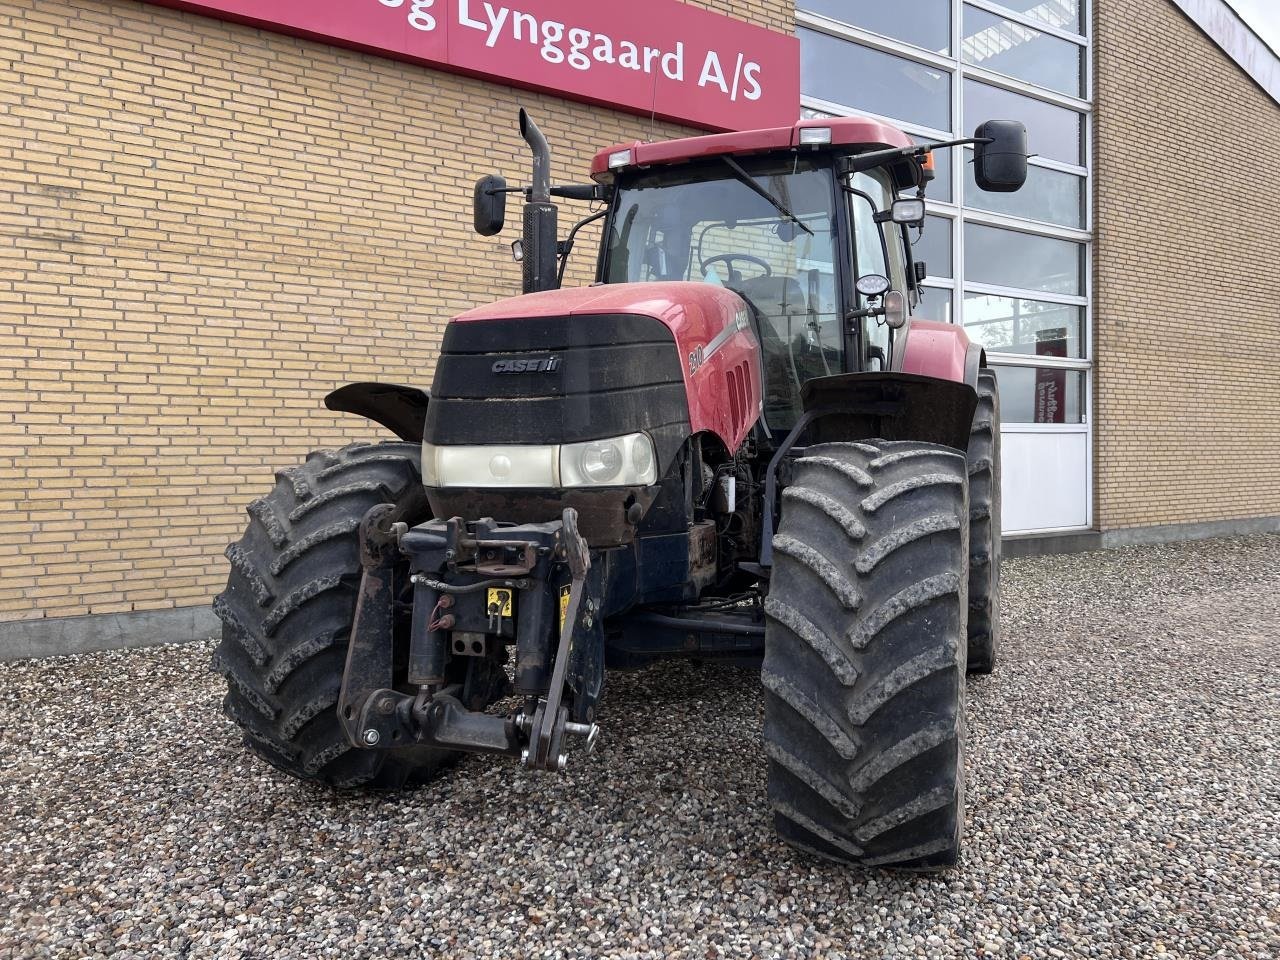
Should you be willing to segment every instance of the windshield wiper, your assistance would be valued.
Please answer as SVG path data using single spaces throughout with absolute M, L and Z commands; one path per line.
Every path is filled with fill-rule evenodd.
M 785 216 L 811 236 L 815 235 L 813 231 L 806 225 L 780 200 L 743 168 L 738 162 L 728 155 L 722 155 L 721 159 L 733 170 L 738 179 L 767 201 L 780 213 Z

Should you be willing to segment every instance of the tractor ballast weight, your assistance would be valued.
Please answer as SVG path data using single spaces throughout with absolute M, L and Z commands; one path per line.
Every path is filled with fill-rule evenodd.
M 228 680 L 226 708 L 255 752 L 292 775 L 342 786 L 419 783 L 464 751 L 508 755 L 530 770 L 561 771 L 577 751 L 594 749 L 607 667 L 634 669 L 665 657 L 761 664 L 770 798 L 779 834 L 795 846 L 846 862 L 929 868 L 956 862 L 962 823 L 963 675 L 992 669 L 999 632 L 999 410 L 993 375 L 961 327 L 915 319 L 924 270 L 910 254 L 933 149 L 973 142 L 981 179 L 990 189 L 1011 190 L 1026 170 L 1022 126 L 994 120 L 973 139 L 924 148 L 880 122 L 850 118 L 662 143 L 623 143 L 596 156 L 590 185 L 553 186 L 547 139 L 522 110 L 519 129 L 534 156 L 519 245 L 525 294 L 466 312 L 448 324 L 431 388 L 355 383 L 331 392 L 325 405 L 370 419 L 401 439 L 314 454 L 251 506 L 247 534 L 227 551 L 232 573 L 215 606 L 225 628 L 214 662 Z M 559 289 L 579 229 L 604 219 L 596 285 Z M 476 183 L 473 219 L 481 236 L 494 236 L 505 224 L 507 181 L 492 175 Z M 606 204 L 558 241 L 556 197 Z

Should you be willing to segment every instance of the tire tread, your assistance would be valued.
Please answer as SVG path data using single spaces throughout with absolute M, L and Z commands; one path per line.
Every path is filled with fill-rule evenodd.
M 969 514 L 967 466 L 962 452 L 923 443 L 873 441 L 854 444 L 820 444 L 795 461 L 792 484 L 785 490 L 766 614 L 766 655 L 762 670 L 770 799 L 780 836 L 798 848 L 841 862 L 931 869 L 956 862 L 963 811 L 963 694 Z
M 314 451 L 302 464 L 278 471 L 272 492 L 248 505 L 249 522 L 242 538 L 226 550 L 230 570 L 226 589 L 214 600 L 213 610 L 223 623 L 223 637 L 213 656 L 213 667 L 228 683 L 223 713 L 241 730 L 247 750 L 298 779 L 317 780 L 336 787 L 393 786 L 424 781 L 457 754 L 415 746 L 380 752 L 357 750 L 347 741 L 337 715 L 337 704 L 360 576 L 358 526 L 368 509 L 382 502 L 395 503 L 405 519 L 418 522 L 428 516 L 416 443 L 354 444 L 337 451 Z

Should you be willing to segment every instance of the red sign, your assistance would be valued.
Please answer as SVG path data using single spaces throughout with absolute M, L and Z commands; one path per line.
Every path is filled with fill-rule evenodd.
M 367 51 L 436 68 L 557 94 L 569 98 L 716 130 L 737 130 L 793 124 L 799 113 L 799 42 L 796 38 L 671 0 L 617 3 L 610 0 L 440 0 L 152 0 L 168 6 Z
M 1066 405 L 1067 373 L 1060 369 L 1037 368 L 1035 384 L 1035 423 L 1065 423 Z M 1036 330 L 1036 356 L 1065 357 L 1067 353 L 1067 328 Z

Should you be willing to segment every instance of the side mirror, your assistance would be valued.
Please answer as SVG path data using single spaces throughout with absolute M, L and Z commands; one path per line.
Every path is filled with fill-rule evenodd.
M 474 218 L 474 229 L 479 235 L 488 237 L 496 235 L 501 232 L 505 224 L 507 193 L 507 181 L 500 176 L 490 175 L 478 180 L 475 187 L 473 204 Z
M 976 143 L 974 160 L 976 184 L 985 192 L 1015 192 L 1023 186 L 1028 175 L 1026 126 L 1016 121 L 992 120 L 981 124 L 974 133 L 975 139 L 989 141 Z

